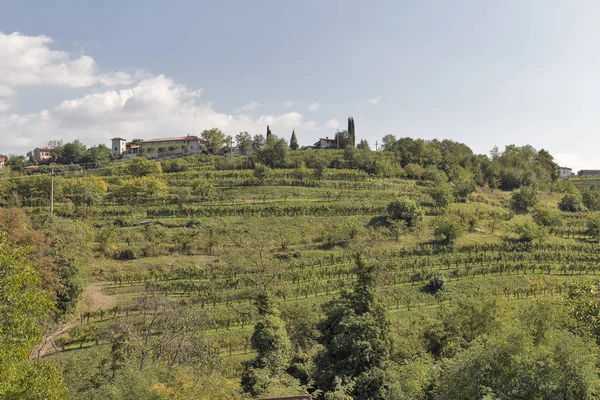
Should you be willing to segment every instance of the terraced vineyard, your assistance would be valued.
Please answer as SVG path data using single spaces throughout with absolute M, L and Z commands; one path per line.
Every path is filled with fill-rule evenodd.
M 563 182 L 546 188 L 535 209 L 515 211 L 513 193 L 479 186 L 466 200 L 441 206 L 435 192 L 444 185 L 435 179 L 408 179 L 403 175 L 376 176 L 357 169 L 327 168 L 322 171 L 307 169 L 303 164 L 287 169 L 216 169 L 215 157 L 192 157 L 177 161 L 179 168 L 140 159 L 115 163 L 90 171 L 65 171 L 54 180 L 54 221 L 70 221 L 87 244 L 73 258 L 80 258 L 79 279 L 85 290 L 75 308 L 70 309 L 65 320 L 51 332 L 40 352 L 47 359 L 55 359 L 70 383 L 74 399 L 91 394 L 88 380 L 77 379 L 75 365 L 90 363 L 88 375 L 102 373 L 102 363 L 115 363 L 115 347 L 127 331 L 129 357 L 138 360 L 140 372 L 157 365 L 201 365 L 232 384 L 235 394 L 246 362 L 257 357 L 252 332 L 265 319 L 257 304 L 257 293 L 268 293 L 279 310 L 298 356 L 318 352 L 320 338 L 315 328 L 329 302 L 357 285 L 357 253 L 365 264 L 376 266 L 374 277 L 379 301 L 391 323 L 391 333 L 399 366 L 422 361 L 423 342 L 432 323 L 469 299 L 473 308 L 497 303 L 512 316 L 541 302 L 562 304 L 574 285 L 597 285 L 600 268 L 600 249 L 589 227 L 592 211 L 560 212 L 557 207 L 564 193 Z M 3 181 L 15 194 L 4 202 L 19 201 L 37 225 L 48 219 L 48 175 L 24 175 Z M 425 216 L 416 226 L 391 218 L 389 204 L 399 198 L 417 205 Z M 460 233 L 451 238 L 438 233 L 440 220 L 460 224 Z M 284 389 L 270 393 L 292 394 L 307 389 L 283 385 Z M 343 153 L 331 151 L 335 158 L 343 159 Z M 66 239 L 55 235 L 58 244 Z

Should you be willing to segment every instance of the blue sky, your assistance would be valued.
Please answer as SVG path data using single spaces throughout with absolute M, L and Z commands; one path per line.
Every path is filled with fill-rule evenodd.
M 112 1 L 0 2 L 0 153 L 23 153 L 54 138 L 79 139 L 88 144 L 107 142 L 114 135 L 145 138 L 192 133 L 217 125 L 230 135 L 242 130 L 263 134 L 268 122 L 275 133 L 288 138 L 294 128 L 302 144 L 312 143 L 320 136 L 331 136 L 350 114 L 356 119 L 357 137 L 368 139 L 372 145 L 385 134 L 426 138 L 448 138 L 469 144 L 476 152 L 487 153 L 494 145 L 527 144 L 548 149 L 560 163 L 576 168 L 600 168 L 596 148 L 600 145 L 599 34 L 600 3 L 596 1 L 381 1 L 250 1 Z

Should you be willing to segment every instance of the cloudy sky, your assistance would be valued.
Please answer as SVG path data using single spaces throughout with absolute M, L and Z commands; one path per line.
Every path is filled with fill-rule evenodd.
M 596 0 L 454 0 L 374 1 L 334 0 L 173 1 L 0 1 L 0 153 L 24 153 L 53 139 L 80 140 L 86 144 L 109 143 L 112 136 L 147 138 L 199 133 L 205 128 L 218 127 L 232 135 L 242 130 L 263 134 L 268 123 L 275 134 L 288 138 L 294 128 L 302 145 L 343 128 L 349 115 L 355 117 L 357 136 L 373 144 L 386 134 L 427 138 L 448 138 L 466 143 L 479 153 L 487 153 L 494 145 L 527 144 L 548 149 L 560 163 L 575 168 L 600 168 L 600 23 L 600 3 Z

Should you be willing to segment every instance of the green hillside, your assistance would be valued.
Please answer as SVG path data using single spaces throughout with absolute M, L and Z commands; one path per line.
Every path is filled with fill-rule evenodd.
M 25 261 L 36 267 L 55 305 L 42 348 L 37 349 L 42 362 L 56 367 L 71 399 L 107 398 L 170 399 L 246 398 L 307 393 L 323 399 L 370 398 L 425 399 L 434 397 L 448 399 L 593 398 L 600 384 L 596 362 L 600 333 L 597 329 L 600 218 L 600 193 L 582 180 L 559 181 L 551 155 L 531 148 L 511 146 L 489 157 L 473 154 L 467 146 L 448 141 L 389 140 L 385 151 L 376 152 L 366 149 L 284 151 L 281 163 L 273 152 L 262 151 L 250 156 L 196 156 L 150 161 L 142 157 L 104 163 L 87 170 L 71 165 L 56 165 L 54 178 L 43 167 L 33 172 L 6 172 L 0 179 L 0 232 L 7 232 L 6 247 L 38 246 Z

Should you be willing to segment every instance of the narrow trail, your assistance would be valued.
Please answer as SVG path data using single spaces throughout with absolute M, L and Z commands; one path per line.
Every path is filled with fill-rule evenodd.
M 77 311 L 70 315 L 70 319 L 63 324 L 58 325 L 54 331 L 44 336 L 44 342 L 40 345 L 35 347 L 32 353 L 32 358 L 39 358 L 57 351 L 55 340 L 59 337 L 63 335 L 76 325 L 80 323 L 80 312 L 90 311 L 91 312 L 100 310 L 110 308 L 117 304 L 116 297 L 107 295 L 103 293 L 103 289 L 110 287 L 112 285 L 107 282 L 95 282 L 87 286 L 77 307 Z

